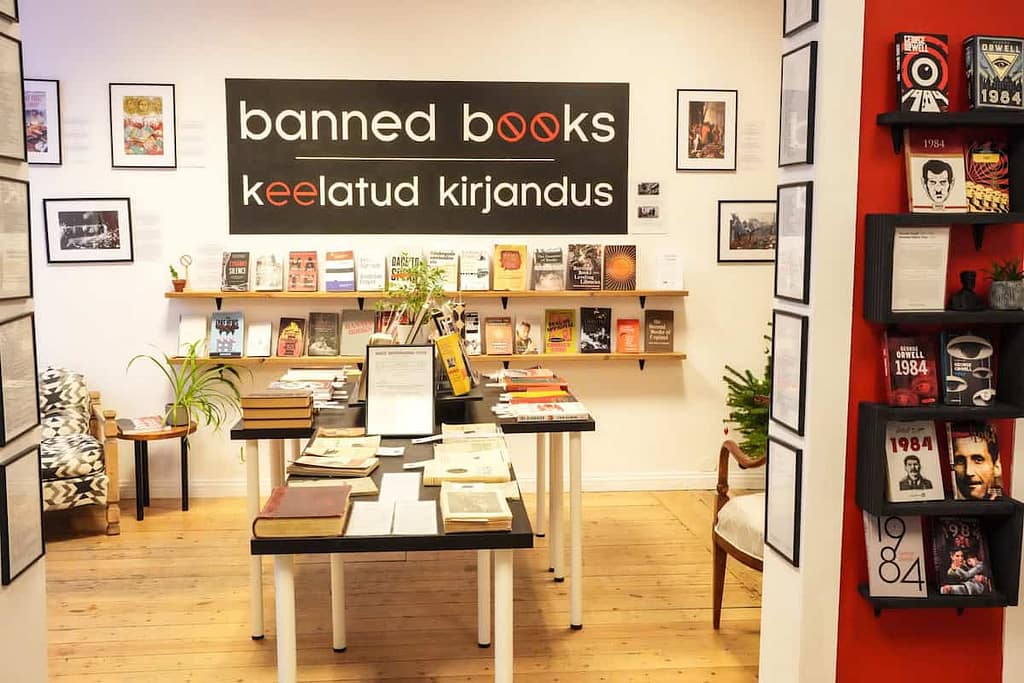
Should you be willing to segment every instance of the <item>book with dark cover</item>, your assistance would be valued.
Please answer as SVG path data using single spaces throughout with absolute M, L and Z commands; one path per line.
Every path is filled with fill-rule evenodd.
M 473 311 L 465 311 L 463 315 L 464 327 L 462 331 L 464 338 L 466 351 L 467 355 L 481 355 L 483 347 L 481 331 L 481 324 L 479 312 Z
M 304 354 L 305 340 L 305 319 L 299 318 L 282 317 L 280 321 L 277 348 L 277 357 L 300 357 Z
M 568 248 L 567 267 L 567 289 L 579 291 L 596 291 L 602 289 L 602 246 L 597 244 L 570 244 Z
M 623 353 L 641 353 L 641 331 L 639 319 L 619 319 L 616 324 L 617 332 L 617 337 L 616 352 Z
M 895 37 L 895 56 L 897 83 L 897 99 L 900 111 L 927 112 L 944 112 L 949 110 L 948 86 L 949 80 L 949 59 L 948 36 L 941 34 L 911 33 L 897 33 Z
M 990 594 L 993 590 L 993 577 L 987 539 L 980 520 L 973 517 L 937 517 L 932 520 L 932 551 L 937 587 L 941 595 L 968 596 Z
M 249 252 L 223 252 L 222 265 L 222 274 L 221 291 L 249 291 Z
M 318 257 L 316 251 L 293 251 L 289 253 L 288 291 L 314 292 L 318 290 Z
M 355 279 L 355 258 L 353 250 L 329 251 L 325 253 L 325 292 L 355 291 L 356 286 Z
M 644 351 L 649 352 L 674 352 L 674 312 L 670 310 L 646 310 L 644 318 L 644 332 L 645 342 Z
M 577 332 L 576 317 L 576 311 L 567 309 L 546 309 L 545 314 L 545 328 L 544 349 L 545 353 L 575 353 Z
M 969 109 L 998 109 L 1024 111 L 1024 38 L 974 35 L 967 38 L 963 43 L 967 81 Z
M 995 381 L 994 348 L 990 339 L 979 334 L 946 330 L 941 333 L 940 351 L 942 374 L 944 378 L 943 395 L 943 403 L 947 405 L 960 406 L 987 406 L 992 404 L 996 393 Z
M 555 248 L 538 248 L 534 250 L 533 270 L 532 275 L 533 289 L 539 291 L 560 291 L 565 289 L 565 266 L 562 247 Z
M 987 140 L 972 140 L 967 143 L 965 151 L 966 181 L 966 190 L 969 212 L 996 213 L 1009 213 L 1009 165 L 1006 145 L 1005 141 Z
M 345 484 L 334 486 L 308 487 L 274 487 L 264 507 L 253 520 L 252 533 L 255 538 L 285 538 L 331 536 L 340 536 L 343 532 L 349 510 L 351 487 Z
M 242 312 L 216 312 L 212 313 L 209 341 L 209 357 L 241 357 L 243 349 L 244 331 L 244 321 Z
M 580 308 L 580 353 L 611 353 L 611 308 L 602 307 Z
M 513 353 L 513 338 L 512 319 L 508 316 L 497 316 L 484 318 L 484 352 L 488 355 L 509 355 Z
M 308 336 L 309 340 L 307 354 L 311 356 L 338 356 L 340 351 L 339 314 L 331 312 L 311 312 L 309 316 L 308 329 Z
M 632 291 L 636 289 L 637 258 L 637 245 L 604 245 L 604 268 L 603 285 L 605 290 L 620 291 Z
M 947 430 L 949 457 L 952 476 L 952 485 L 955 500 L 992 500 L 1003 497 L 999 440 L 993 424 L 983 421 L 947 422 Z
M 928 336 L 893 334 L 886 332 L 883 350 L 883 368 L 886 379 L 887 398 L 890 405 L 903 406 L 929 405 L 937 402 L 939 385 L 937 373 L 937 362 L 934 341 Z
M 375 311 L 356 310 L 343 310 L 341 317 L 341 355 L 365 357 L 366 347 L 374 330 Z

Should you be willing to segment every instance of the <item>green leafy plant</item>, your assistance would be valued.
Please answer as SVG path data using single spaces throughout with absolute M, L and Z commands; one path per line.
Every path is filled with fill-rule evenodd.
M 992 268 L 986 272 L 992 281 L 1019 281 L 1024 280 L 1024 272 L 1021 268 L 1021 259 L 1007 259 L 1003 261 L 997 260 L 993 262 Z
M 170 275 L 171 273 L 172 279 L 178 280 L 179 279 L 179 275 L 177 271 L 174 267 L 173 265 L 169 265 Z
M 766 365 L 762 376 L 756 376 L 749 370 L 741 372 L 728 365 L 724 366 L 728 374 L 722 376 L 728 390 L 726 405 L 730 408 L 729 417 L 723 420 L 727 425 L 734 425 L 741 436 L 740 447 L 750 457 L 763 457 L 766 452 L 769 416 L 769 400 L 771 385 L 771 368 L 769 348 L 766 348 Z M 770 343 L 770 337 L 765 336 L 765 340 Z
M 401 283 L 389 289 L 385 297 L 376 304 L 377 310 L 388 311 L 392 313 L 389 331 L 396 329 L 400 319 L 404 316 L 413 323 L 406 339 L 398 341 L 408 344 L 413 342 L 432 311 L 438 309 L 446 300 L 444 289 L 444 269 L 430 266 L 425 259 L 419 258 L 413 260 L 406 272 L 407 276 Z M 410 258 L 408 253 L 403 251 L 401 258 Z
M 176 359 L 162 352 L 158 355 L 142 354 L 134 356 L 128 363 L 126 371 L 138 360 L 148 360 L 160 370 L 167 380 L 172 391 L 173 399 L 164 417 L 165 421 L 180 410 L 186 411 L 189 420 L 198 422 L 201 417 L 205 424 L 219 430 L 231 416 L 239 411 L 241 396 L 239 387 L 241 378 L 238 368 L 228 363 L 201 363 L 197 351 L 206 340 L 197 340 L 187 346 L 185 355 Z

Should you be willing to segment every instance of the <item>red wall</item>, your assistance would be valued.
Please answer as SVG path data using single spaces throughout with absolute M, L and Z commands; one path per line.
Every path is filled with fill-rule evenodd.
M 837 680 L 841 683 L 916 680 L 969 680 L 984 683 L 1001 681 L 1003 634 L 1003 609 L 968 609 L 959 617 L 953 609 L 889 610 L 876 619 L 870 606 L 857 592 L 858 585 L 867 581 L 862 515 L 855 503 L 858 401 L 885 401 L 881 364 L 882 327 L 863 321 L 864 217 L 866 213 L 899 213 L 908 211 L 903 156 L 894 154 L 889 129 L 875 124 L 877 113 L 896 110 L 893 40 L 895 32 L 912 31 L 948 34 L 950 49 L 950 109 L 967 109 L 961 46 L 964 38 L 974 33 L 1024 36 L 1024 9 L 1014 0 L 866 0 L 859 164 L 857 243 L 852 328 L 851 377 L 847 449 L 837 666 Z M 1024 254 L 1024 231 L 1005 226 L 988 228 L 983 251 L 975 252 L 969 227 L 954 227 L 950 250 L 950 292 L 959 289 L 957 274 L 962 269 L 983 269 L 997 256 Z M 999 421 L 1001 443 L 1012 443 L 1012 421 Z M 979 271 L 979 291 L 984 295 L 988 285 Z M 1009 458 L 1004 463 L 1004 484 L 1009 484 Z

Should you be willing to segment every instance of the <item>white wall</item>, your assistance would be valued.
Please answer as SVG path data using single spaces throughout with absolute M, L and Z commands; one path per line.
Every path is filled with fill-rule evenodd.
M 212 304 L 171 302 L 162 297 L 168 286 L 167 264 L 187 252 L 206 268 L 193 268 L 193 287 L 200 288 L 225 249 L 247 250 L 343 247 L 388 249 L 495 242 L 491 237 L 228 237 L 227 226 L 224 77 L 333 78 L 630 82 L 630 182 L 660 180 L 667 235 L 635 237 L 643 260 L 660 247 L 683 251 L 689 299 L 675 302 L 678 349 L 690 354 L 686 363 L 650 362 L 643 373 L 634 364 L 574 363 L 561 368 L 598 420 L 599 432 L 584 437 L 586 482 L 591 489 L 711 487 L 724 414 L 723 364 L 762 369 L 763 336 L 770 316 L 770 265 L 716 265 L 717 199 L 774 199 L 776 176 L 780 2 L 518 2 L 511 13 L 506 5 L 471 2 L 215 2 L 184 0 L 155 13 L 128 2 L 36 0 L 22 7 L 26 76 L 61 80 L 65 164 L 59 168 L 32 167 L 34 238 L 41 363 L 63 364 L 82 370 L 111 407 L 130 415 L 155 413 L 167 397 L 154 374 L 124 368 L 128 358 L 155 345 L 172 349 L 179 313 L 212 310 Z M 136 261 L 130 265 L 46 265 L 43 244 L 42 198 L 128 195 L 132 200 Z M 107 83 L 118 82 L 175 82 L 180 162 L 177 170 L 111 170 Z M 739 90 L 739 169 L 735 174 L 674 171 L 676 88 L 718 88 Z M 241 493 L 244 476 L 237 451 L 225 435 L 197 436 L 191 476 L 195 495 Z M 154 495 L 177 494 L 177 457 L 171 446 L 154 447 L 151 467 Z M 274 319 L 285 313 L 307 313 L 311 301 L 286 306 L 245 304 L 246 319 Z M 517 468 L 525 479 L 532 479 L 531 438 L 516 444 Z M 614 317 L 638 314 L 637 301 L 615 300 Z M 529 238 L 530 246 L 566 244 L 571 238 Z M 123 447 L 123 484 L 132 479 L 130 449 Z M 546 302 L 512 304 L 512 312 L 541 311 Z

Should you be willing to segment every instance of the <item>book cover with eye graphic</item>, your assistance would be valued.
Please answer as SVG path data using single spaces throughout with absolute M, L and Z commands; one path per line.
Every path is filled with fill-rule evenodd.
M 994 366 L 995 354 L 991 340 L 984 336 L 968 332 L 944 331 L 941 336 L 941 359 L 943 379 L 943 403 L 947 405 L 960 406 L 988 406 L 992 404 L 996 395 Z

